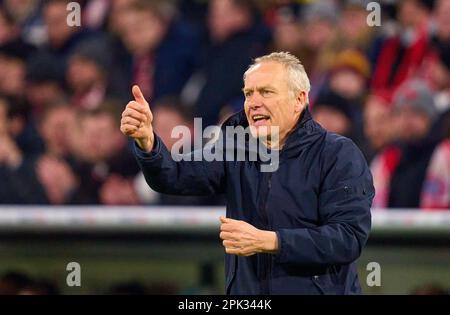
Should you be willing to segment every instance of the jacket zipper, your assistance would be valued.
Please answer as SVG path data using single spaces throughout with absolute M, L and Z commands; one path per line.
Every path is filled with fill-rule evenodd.
M 272 266 L 272 256 L 271 254 L 267 254 L 268 259 L 267 274 L 268 290 L 268 294 L 272 293 L 271 292 L 271 286 Z M 269 215 L 267 207 L 267 201 L 271 187 L 271 181 L 272 173 L 268 173 L 270 174 L 268 180 L 268 189 L 267 193 L 266 204 L 265 206 L 268 219 L 268 225 L 270 230 L 272 230 L 272 226 L 269 220 Z
M 272 258 L 270 254 L 263 253 L 262 261 L 264 262 L 263 277 L 262 294 L 270 294 L 270 279 L 272 268 Z M 264 221 L 266 228 L 271 229 L 271 223 L 270 225 L 267 203 L 271 186 L 271 180 L 272 174 L 270 171 L 267 175 L 267 190 L 265 195 L 264 202 L 261 208 Z

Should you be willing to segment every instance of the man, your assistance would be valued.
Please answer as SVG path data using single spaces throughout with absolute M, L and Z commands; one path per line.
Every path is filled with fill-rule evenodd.
M 423 190 L 427 171 L 434 150 L 442 138 L 437 122 L 439 115 L 431 89 L 423 80 L 414 79 L 406 82 L 395 92 L 393 101 L 394 125 L 390 128 L 396 130 L 396 142 L 386 148 L 375 157 L 371 164 L 376 194 L 374 201 L 374 208 L 419 208 L 421 202 L 420 197 Z
M 153 133 L 151 112 L 138 87 L 133 87 L 134 101 L 129 102 L 122 115 L 121 131 L 136 140 L 135 152 L 137 159 L 149 185 L 156 191 L 174 194 L 209 194 L 225 192 L 227 197 L 227 217 L 221 217 L 221 236 L 225 248 L 226 294 L 353 294 L 361 292 L 355 262 L 367 240 L 371 224 L 370 207 L 374 193 L 371 174 L 363 156 L 356 146 L 346 138 L 326 131 L 313 121 L 307 108 L 310 85 L 304 69 L 298 59 L 287 53 L 274 53 L 256 59 L 244 75 L 245 110 L 230 117 L 222 126 L 249 126 L 254 136 L 261 139 L 270 150 L 279 152 L 279 168 L 272 172 L 261 172 L 265 163 L 262 158 L 256 161 L 213 161 L 175 162 L 161 140 Z M 278 127 L 278 133 L 267 133 L 268 127 Z
M 193 105 L 195 115 L 203 119 L 204 125 L 215 125 L 220 118 L 221 111 L 226 109 L 226 106 L 237 100 L 242 107 L 241 81 L 242 74 L 248 66 L 248 61 L 264 53 L 270 38 L 270 33 L 260 20 L 253 2 L 236 0 L 214 0 L 208 2 L 207 24 L 208 38 L 199 51 L 199 70 L 193 74 L 183 90 L 182 99 L 185 103 Z M 198 91 L 198 93 L 193 93 L 189 91 Z
M 175 9 L 170 1 L 148 1 L 140 0 L 123 8 L 121 13 L 121 28 L 118 34 L 127 51 L 125 57 L 128 68 L 123 70 L 123 74 L 130 77 L 130 81 L 140 86 L 145 97 L 157 100 L 165 96 L 178 95 L 194 70 L 198 44 L 197 32 L 186 23 L 175 15 Z M 119 64 L 124 62 L 120 58 Z

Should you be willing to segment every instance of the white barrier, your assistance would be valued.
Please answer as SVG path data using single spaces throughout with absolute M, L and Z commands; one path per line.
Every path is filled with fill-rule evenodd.
M 5 229 L 90 229 L 94 230 L 109 229 L 152 229 L 156 230 L 185 229 L 216 229 L 219 225 L 219 216 L 224 215 L 225 211 L 223 207 L 177 207 L 143 206 L 134 207 L 122 206 L 107 207 L 103 206 L 0 206 L 0 230 Z M 450 211 L 429 211 L 406 209 L 397 210 L 387 209 L 372 209 L 372 230 L 392 229 L 399 230 L 405 229 L 412 230 L 423 230 L 450 231 Z

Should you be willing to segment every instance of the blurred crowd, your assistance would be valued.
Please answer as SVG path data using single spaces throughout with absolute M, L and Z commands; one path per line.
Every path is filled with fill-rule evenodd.
M 170 149 L 177 139 L 170 138 L 173 126 L 186 125 L 193 130 L 193 117 L 202 117 L 204 126 L 220 123 L 231 114 L 243 109 L 242 76 L 253 58 L 274 51 L 289 51 L 302 61 L 310 78 L 312 87 L 309 108 L 315 118 L 324 128 L 351 138 L 365 155 L 373 173 L 376 192 L 373 208 L 401 208 L 450 209 L 450 112 L 449 75 L 450 53 L 450 0 L 413 0 L 379 1 L 381 7 L 380 26 L 368 24 L 367 0 L 290 1 L 286 0 L 190 0 L 166 1 L 132 0 L 93 0 L 77 1 L 81 6 L 81 26 L 71 26 L 66 0 L 0 0 L 0 204 L 90 204 L 123 205 L 153 204 L 200 205 L 224 204 L 223 197 L 185 197 L 162 195 L 151 190 L 145 183 L 132 154 L 132 142 L 120 133 L 119 126 L 122 111 L 131 97 L 131 86 L 137 83 L 151 104 L 156 132 Z

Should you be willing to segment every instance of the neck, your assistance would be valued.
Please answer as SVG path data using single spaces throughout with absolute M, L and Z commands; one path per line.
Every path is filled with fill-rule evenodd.
M 299 123 L 303 116 L 304 110 L 301 113 L 294 118 L 293 122 L 288 130 L 284 132 L 280 132 L 277 136 L 273 137 L 269 134 L 267 138 L 262 140 L 263 144 L 267 147 L 274 150 L 282 150 L 286 143 L 289 136 L 295 131 L 296 127 Z

